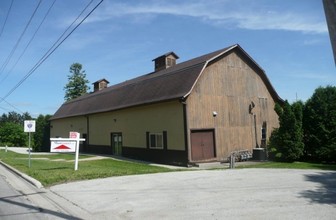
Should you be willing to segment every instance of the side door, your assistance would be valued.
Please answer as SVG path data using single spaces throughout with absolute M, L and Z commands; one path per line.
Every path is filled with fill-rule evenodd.
M 122 154 L 122 133 L 118 132 L 113 132 L 115 133 L 111 133 L 111 139 L 112 153 L 113 155 L 117 155 L 121 156 Z

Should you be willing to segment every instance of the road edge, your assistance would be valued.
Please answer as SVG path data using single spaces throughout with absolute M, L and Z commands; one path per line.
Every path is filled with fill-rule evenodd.
M 7 164 L 0 160 L 0 164 L 5 167 L 9 170 L 16 174 L 27 181 L 28 182 L 34 186 L 39 189 L 44 188 L 42 184 L 37 180 L 31 177 L 26 174 L 25 174 L 11 166 Z

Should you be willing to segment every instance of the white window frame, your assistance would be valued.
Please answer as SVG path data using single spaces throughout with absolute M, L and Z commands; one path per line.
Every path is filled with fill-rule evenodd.
M 149 148 L 152 149 L 164 149 L 163 137 L 163 133 L 149 133 Z M 155 146 L 152 145 L 152 135 L 155 135 Z M 158 141 L 158 136 L 161 136 L 161 143 L 160 143 L 159 139 Z M 158 146 L 158 142 L 159 143 L 162 145 L 160 146 Z

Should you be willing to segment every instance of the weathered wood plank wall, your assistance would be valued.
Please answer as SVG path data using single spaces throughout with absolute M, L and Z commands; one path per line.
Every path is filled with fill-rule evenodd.
M 275 102 L 262 79 L 255 70 L 236 53 L 233 52 L 209 65 L 205 69 L 198 82 L 195 86 L 187 101 L 188 129 L 206 129 L 215 128 L 216 150 L 218 160 L 226 160 L 230 153 L 234 151 L 247 149 L 251 151 L 257 145 L 261 145 L 261 128 L 264 121 L 268 126 L 267 139 L 270 135 L 272 128 L 278 127 L 278 118 L 274 110 L 274 106 Z M 218 113 L 216 117 L 213 116 L 213 110 Z M 254 115 L 256 115 L 256 122 L 254 122 Z M 250 108 L 254 105 L 254 108 Z

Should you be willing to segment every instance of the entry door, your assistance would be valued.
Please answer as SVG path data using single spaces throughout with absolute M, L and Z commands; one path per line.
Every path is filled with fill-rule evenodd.
M 191 146 L 192 160 L 194 161 L 198 161 L 207 160 L 215 158 L 215 154 L 214 135 L 214 131 L 212 130 L 208 130 L 206 131 L 192 131 L 191 134 Z
M 122 155 L 122 133 L 111 133 L 111 137 L 112 153 L 115 155 Z

